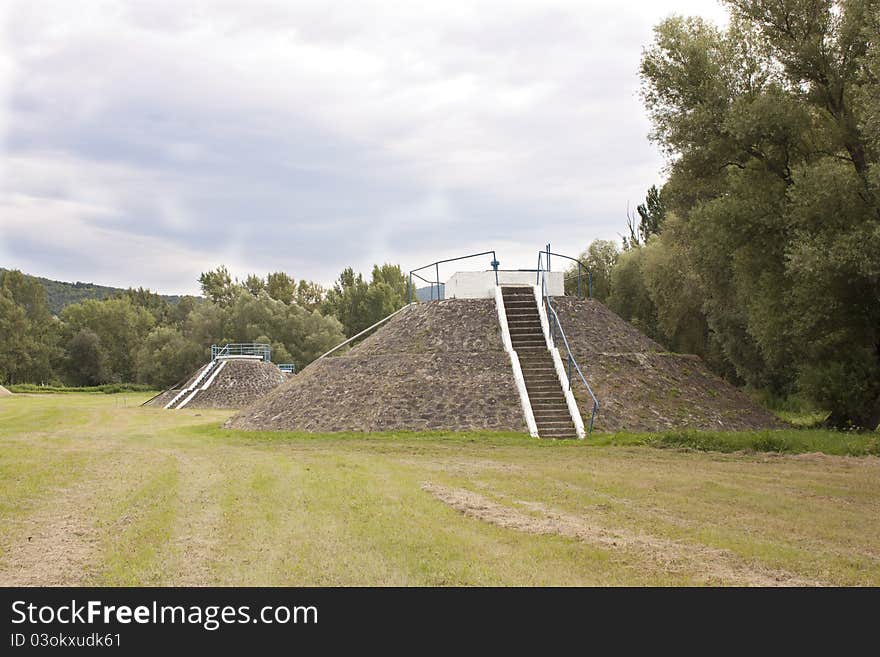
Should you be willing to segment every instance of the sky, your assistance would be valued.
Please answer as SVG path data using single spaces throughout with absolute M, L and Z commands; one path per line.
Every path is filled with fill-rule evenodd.
M 368 274 L 373 263 L 392 262 L 407 270 L 445 258 L 495 249 L 503 268 L 534 267 L 537 250 L 549 242 L 555 251 L 577 256 L 594 239 L 617 239 L 625 229 L 627 208 L 643 202 L 647 188 L 663 181 L 664 158 L 647 137 L 651 128 L 639 96 L 638 62 L 656 24 L 671 14 L 700 15 L 722 24 L 725 10 L 713 0 L 432 2 L 160 1 L 6 0 L 0 4 L 0 266 L 55 279 L 149 288 L 165 293 L 198 293 L 198 273 L 225 264 L 235 276 L 280 271 L 329 285 L 346 265 Z M 489 267 L 485 257 L 445 268 L 440 275 Z

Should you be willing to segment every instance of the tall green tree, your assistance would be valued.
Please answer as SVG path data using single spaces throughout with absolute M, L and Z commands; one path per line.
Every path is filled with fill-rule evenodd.
M 89 328 L 82 328 L 74 334 L 68 343 L 66 353 L 67 380 L 76 386 L 92 386 L 106 383 L 110 377 L 107 354 L 103 347 L 99 336 Z
M 351 337 L 407 304 L 407 279 L 398 265 L 383 264 L 373 266 L 371 281 L 368 283 L 360 273 L 356 274 L 352 268 L 346 268 L 340 275 L 333 288 L 328 291 L 322 306 L 324 314 L 331 314 L 337 317 L 344 327 L 346 335 Z
M 268 293 L 271 298 L 287 304 L 293 303 L 296 297 L 297 289 L 296 281 L 286 273 L 282 272 L 275 272 L 268 274 L 266 288 Z
M 578 258 L 582 266 L 580 270 L 582 295 L 587 296 L 589 292 L 590 282 L 592 283 L 592 297 L 604 303 L 611 294 L 612 284 L 612 271 L 619 256 L 619 249 L 612 241 L 604 240 L 594 240 Z M 565 293 L 571 295 L 577 294 L 579 270 L 577 264 L 571 264 L 565 272 Z
M 0 322 L 10 327 L 0 333 L 8 343 L 9 361 L 2 367 L 10 381 L 37 382 L 46 382 L 52 377 L 53 363 L 62 355 L 59 346 L 60 329 L 49 310 L 45 289 L 38 280 L 19 271 L 14 270 L 0 272 L 0 290 L 9 300 L 3 304 L 4 319 L 0 317 Z
M 234 299 L 236 285 L 233 282 L 231 275 L 226 267 L 222 265 L 214 270 L 201 273 L 199 280 L 203 295 L 212 302 L 222 305 L 230 303 Z
M 647 193 L 645 203 L 637 205 L 638 222 L 628 211 L 627 224 L 629 236 L 623 236 L 623 242 L 624 249 L 632 248 L 647 244 L 649 238 L 653 235 L 659 235 L 666 213 L 666 209 L 657 187 L 652 184 Z
M 876 121 L 878 0 L 728 0 L 732 20 L 724 32 L 698 18 L 670 18 L 659 25 L 642 61 L 643 96 L 654 127 L 653 136 L 670 158 L 669 178 L 660 195 L 666 208 L 681 220 L 673 238 L 660 234 L 677 259 L 684 258 L 688 285 L 666 291 L 666 302 L 685 294 L 699 294 L 708 342 L 742 381 L 783 393 L 800 390 L 831 409 L 832 424 L 874 427 L 880 420 L 880 216 L 878 200 Z
M 136 380 L 136 354 L 146 336 L 155 324 L 155 319 L 149 311 L 132 303 L 128 297 L 119 297 L 99 301 L 91 299 L 69 306 L 62 311 L 62 319 L 68 332 L 73 335 L 83 329 L 88 329 L 99 337 L 107 358 L 108 380 L 115 382 L 130 382 Z

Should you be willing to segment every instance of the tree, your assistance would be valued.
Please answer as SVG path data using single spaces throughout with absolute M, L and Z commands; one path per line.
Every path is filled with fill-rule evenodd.
M 22 382 L 29 365 L 29 351 L 30 341 L 28 337 L 30 326 L 25 309 L 16 303 L 9 291 L 0 287 L 0 346 L 0 383 L 11 383 Z
M 234 296 L 235 285 L 233 283 L 232 278 L 226 267 L 222 265 L 214 270 L 201 273 L 199 280 L 203 295 L 214 303 L 222 305 L 230 303 Z
M 74 385 L 89 386 L 99 385 L 108 382 L 107 356 L 101 344 L 100 337 L 93 331 L 87 328 L 82 328 L 74 334 L 68 343 L 67 348 L 66 368 L 68 373 L 68 378 Z
M 625 320 L 652 338 L 658 338 L 657 319 L 657 312 L 643 273 L 644 248 L 633 248 L 620 254 L 611 275 L 611 283 L 612 293 L 607 300 L 608 306 Z
M 578 259 L 583 265 L 580 271 L 581 275 L 581 291 L 584 296 L 588 295 L 589 278 L 592 282 L 592 297 L 603 302 L 610 296 L 612 287 L 611 275 L 619 254 L 618 248 L 613 242 L 606 240 L 594 240 Z M 576 264 L 569 267 L 565 273 L 565 293 L 572 295 L 577 293 L 578 283 L 578 267 Z
M 178 329 L 166 326 L 154 328 L 145 338 L 137 353 L 137 381 L 161 388 L 168 388 L 184 379 L 205 362 L 205 350 L 199 345 L 186 338 Z
M 107 379 L 114 382 L 128 382 L 136 380 L 136 371 L 135 358 L 140 345 L 155 323 L 153 315 L 145 309 L 134 305 L 128 297 L 119 297 L 99 301 L 91 299 L 69 306 L 62 311 L 62 319 L 65 323 L 67 332 L 72 336 L 82 329 L 88 329 L 98 336 L 107 356 Z
M 627 224 L 629 236 L 623 238 L 624 250 L 646 244 L 652 235 L 659 235 L 666 212 L 666 208 L 660 196 L 660 192 L 654 184 L 648 190 L 645 203 L 637 206 L 637 213 L 639 217 L 638 224 L 632 215 L 627 214 Z
M 286 304 L 293 303 L 296 296 L 297 289 L 295 280 L 287 274 L 283 272 L 276 272 L 268 274 L 266 288 L 270 297 Z
M 246 279 L 244 285 L 245 287 L 252 295 L 257 296 L 262 291 L 266 289 L 266 283 L 263 278 L 255 274 L 250 274 Z
M 300 280 L 297 288 L 296 299 L 296 303 L 303 308 L 312 311 L 320 308 L 326 294 L 325 289 L 320 284 L 304 280 Z
M 3 368 L 11 381 L 46 382 L 52 375 L 52 363 L 61 355 L 58 347 L 59 337 L 59 327 L 49 311 L 45 289 L 37 279 L 14 270 L 0 272 L 0 292 L 4 293 L 9 301 L 4 304 L 6 331 L 0 331 L 0 336 L 9 343 L 8 361 Z
M 698 295 L 707 330 L 707 347 L 716 345 L 718 356 L 742 381 L 783 394 L 801 390 L 831 410 L 831 422 L 838 426 L 874 427 L 880 420 L 880 205 L 878 201 L 877 86 L 877 40 L 880 5 L 877 0 L 728 0 L 732 20 L 724 32 L 699 19 L 670 18 L 655 28 L 655 41 L 642 58 L 643 96 L 653 124 L 653 136 L 670 158 L 669 178 L 660 193 L 665 211 L 679 217 L 674 236 L 660 232 L 665 251 L 673 260 L 655 259 L 656 273 L 684 261 L 687 285 L 653 290 L 666 306 L 690 309 L 658 319 L 670 331 L 676 325 L 672 317 L 693 317 L 693 303 L 677 303 L 687 295 Z
M 167 300 L 160 295 L 142 287 L 136 289 L 130 288 L 119 293 L 116 296 L 128 298 L 133 305 L 148 310 L 153 316 L 156 323 L 167 323 L 173 315 L 172 306 Z
M 322 306 L 324 314 L 333 314 L 342 324 L 348 337 L 355 335 L 407 304 L 407 279 L 397 265 L 383 264 L 373 266 L 371 282 L 367 283 L 361 274 L 355 274 L 351 267 L 344 269 L 333 288 L 328 291 Z

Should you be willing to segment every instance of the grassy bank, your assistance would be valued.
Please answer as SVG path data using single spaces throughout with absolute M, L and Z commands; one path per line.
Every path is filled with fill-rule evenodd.
M 148 394 L 11 396 L 0 400 L 0 584 L 453 585 L 880 584 L 880 459 L 747 451 L 760 434 L 706 434 L 687 445 L 671 436 L 597 435 L 590 441 L 550 442 L 515 434 L 315 434 L 233 432 L 219 428 L 229 411 L 165 411 L 137 406 Z M 837 450 L 832 432 L 803 434 L 792 450 L 816 453 L 813 443 Z
M 136 392 L 160 392 L 151 386 L 145 384 L 123 383 L 118 384 L 106 384 L 95 386 L 62 386 L 27 384 L 16 384 L 6 386 L 9 391 L 14 393 L 33 394 L 78 393 L 93 393 L 112 394 Z
M 859 433 L 818 429 L 792 429 L 788 430 L 731 432 L 683 431 L 671 431 L 659 433 L 635 433 L 596 434 L 592 442 L 603 445 L 642 445 L 663 448 L 683 448 L 704 451 L 712 451 L 728 453 L 741 451 L 748 452 L 766 452 L 786 454 L 824 453 L 830 455 L 863 456 L 871 455 L 880 456 L 880 432 Z

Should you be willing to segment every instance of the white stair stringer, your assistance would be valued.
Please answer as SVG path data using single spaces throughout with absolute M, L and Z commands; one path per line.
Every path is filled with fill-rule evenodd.
M 165 405 L 164 409 L 174 409 L 177 402 L 198 387 L 204 379 L 216 366 L 217 360 L 213 360 L 201 369 L 193 383 L 179 392 L 174 398 Z
M 205 384 L 200 387 L 195 388 L 190 395 L 185 398 L 176 408 L 177 411 L 185 406 L 200 392 L 207 390 L 213 383 L 215 379 L 220 372 L 226 365 L 228 361 L 223 360 L 220 364 L 214 371 L 205 383 Z
M 518 356 L 512 345 L 503 298 L 500 285 L 496 285 L 495 290 L 496 307 L 502 334 L 502 340 L 511 362 L 515 382 L 519 394 L 525 420 L 531 437 L 538 437 L 538 430 Z
M 569 383 L 565 367 L 558 349 L 554 346 L 549 327 L 549 319 L 543 304 L 541 286 L 533 286 L 541 324 L 548 350 L 551 352 L 556 372 L 563 390 L 567 406 L 573 422 L 579 439 L 585 438 L 586 432 L 584 423 Z

